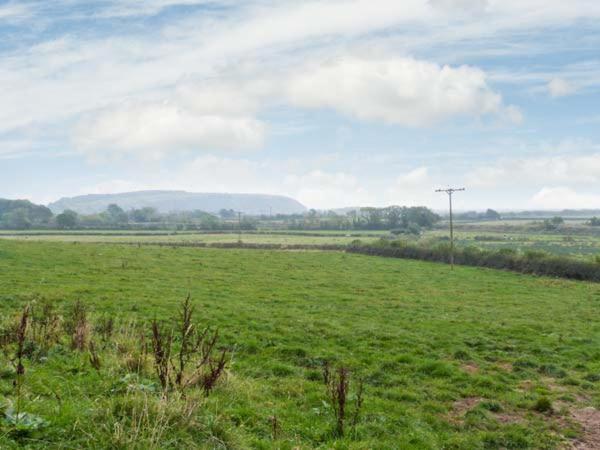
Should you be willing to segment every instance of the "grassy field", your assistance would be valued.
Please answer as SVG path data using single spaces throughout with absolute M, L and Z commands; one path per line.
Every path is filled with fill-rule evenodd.
M 518 232 L 500 232 L 486 229 L 486 222 L 480 222 L 481 228 L 476 231 L 456 231 L 455 236 L 457 246 L 475 246 L 486 249 L 512 248 L 524 251 L 533 250 L 590 260 L 600 254 L 600 236 L 584 235 L 571 235 L 566 231 L 562 233 Z M 175 244 L 200 243 L 213 244 L 238 242 L 238 233 L 204 233 L 180 231 L 176 232 L 165 230 L 161 231 L 89 230 L 71 232 L 51 230 L 40 231 L 30 230 L 24 232 L 0 230 L 0 239 L 22 240 L 31 241 L 124 243 L 171 243 Z M 367 242 L 376 240 L 380 237 L 391 236 L 388 231 L 316 231 L 312 232 L 292 231 L 283 232 L 265 230 L 260 232 L 242 233 L 241 238 L 244 243 L 253 244 L 302 245 L 326 245 L 331 244 L 346 245 L 357 239 Z M 446 239 L 448 234 L 446 228 L 425 232 L 420 240 L 426 242 L 433 239 Z M 400 237 L 404 239 L 415 240 L 415 237 Z
M 593 443 L 598 437 L 591 428 L 597 421 L 600 403 L 600 285 L 538 278 L 505 272 L 461 267 L 450 273 L 446 265 L 327 252 L 298 252 L 141 247 L 79 243 L 4 241 L 0 242 L 0 295 L 4 326 L 15 321 L 25 304 L 52 302 L 65 318 L 77 299 L 91 311 L 92 339 L 101 343 L 99 324 L 108 317 L 116 318 L 115 342 L 98 344 L 101 368 L 93 369 L 88 352 L 70 350 L 67 335 L 50 349 L 34 348 L 27 354 L 19 404 L 32 426 L 20 428 L 8 419 L 17 401 L 8 349 L 0 357 L 0 404 L 7 416 L 0 423 L 0 448 L 419 448 L 557 448 L 571 442 Z M 150 340 L 150 320 L 176 318 L 181 301 L 190 293 L 199 323 L 220 328 L 220 345 L 233 353 L 226 375 L 208 397 L 195 388 L 163 397 L 150 355 L 135 353 L 139 341 Z M 364 403 L 355 427 L 349 427 L 344 437 L 336 436 L 332 405 L 322 380 L 323 362 L 351 369 L 350 400 L 354 401 L 358 379 L 364 379 Z M 133 366 L 129 360 L 134 352 L 142 361 Z
M 462 246 L 474 246 L 491 249 L 510 248 L 526 251 L 530 250 L 537 251 L 542 251 L 557 255 L 561 255 L 586 259 L 594 259 L 596 255 L 600 255 L 600 236 L 584 235 L 571 235 L 567 231 L 556 233 L 524 232 L 504 232 L 488 231 L 484 227 L 477 231 L 455 231 L 456 244 Z M 422 239 L 435 238 L 445 238 L 448 234 L 447 230 L 434 230 L 426 233 Z
M 233 243 L 238 241 L 239 237 L 238 233 L 224 233 L 158 232 L 149 232 L 145 233 L 122 231 L 51 232 L 30 231 L 24 232 L 0 231 L 0 238 L 17 240 L 66 242 L 77 242 L 152 243 L 156 242 L 167 243 Z M 312 233 L 292 232 L 279 233 L 275 232 L 262 232 L 242 233 L 241 238 L 244 243 L 261 244 L 271 244 L 292 245 L 296 244 L 311 245 L 336 244 L 348 244 L 356 239 L 373 240 L 390 233 L 386 232 L 369 232 L 339 231 L 335 232 L 320 231 Z
M 238 234 L 185 234 L 163 235 L 137 235 L 133 236 L 104 234 L 105 235 L 82 235 L 64 234 L 60 235 L 53 234 L 49 235 L 26 235 L 0 236 L 10 239 L 33 241 L 75 242 L 131 243 L 203 243 L 234 243 L 238 241 Z M 280 244 L 284 245 L 299 244 L 315 245 L 324 244 L 347 244 L 358 238 L 347 236 L 333 236 L 329 235 L 317 236 L 262 234 L 242 234 L 243 243 L 262 244 Z

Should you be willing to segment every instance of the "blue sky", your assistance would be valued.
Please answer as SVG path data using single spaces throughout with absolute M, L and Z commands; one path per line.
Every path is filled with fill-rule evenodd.
M 592 0 L 319 0 L 301 2 L 288 0 L 105 0 L 93 2 L 74 0 L 33 1 L 0 1 L 0 198 L 26 198 L 45 204 L 62 196 L 147 189 L 182 189 L 201 192 L 253 192 L 291 195 L 311 208 L 393 204 L 444 207 L 446 199 L 432 190 L 449 185 L 467 186 L 456 205 L 461 209 L 505 209 L 600 208 L 600 2 Z

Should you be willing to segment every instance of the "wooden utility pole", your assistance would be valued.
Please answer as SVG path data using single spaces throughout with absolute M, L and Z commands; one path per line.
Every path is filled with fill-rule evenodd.
M 456 192 L 461 191 L 465 191 L 465 188 L 449 188 L 445 189 L 438 189 L 434 192 L 444 192 L 448 194 L 449 200 L 449 213 L 450 235 L 450 259 L 451 269 L 454 270 L 454 246 L 453 223 L 453 218 L 452 199 L 452 195 Z
M 242 241 L 242 236 L 241 219 L 241 212 L 238 212 L 238 243 L 241 243 Z

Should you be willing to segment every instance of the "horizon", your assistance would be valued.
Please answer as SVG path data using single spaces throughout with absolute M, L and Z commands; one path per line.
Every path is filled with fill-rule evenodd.
M 377 208 L 398 207 L 403 207 L 408 205 L 396 204 L 391 204 L 380 206 L 369 205 L 369 204 L 327 208 L 314 208 L 301 202 L 293 197 L 281 194 L 237 192 L 196 192 L 181 190 L 170 190 L 150 189 L 152 190 L 130 191 L 124 192 L 104 193 L 82 194 L 75 196 L 58 198 L 46 203 L 38 203 L 41 205 L 48 207 L 55 203 L 77 197 L 100 196 L 115 196 L 151 192 L 164 192 L 192 194 L 217 195 L 265 196 L 282 197 L 296 201 L 308 211 L 313 210 L 320 212 L 324 212 L 340 210 L 348 210 L 373 207 Z M 513 209 L 506 209 L 488 207 L 484 208 L 475 208 L 469 209 L 453 208 L 455 213 L 476 212 L 484 212 L 489 209 L 502 213 L 512 213 L 510 214 L 543 212 L 544 213 L 579 212 L 584 213 L 588 212 L 593 213 L 600 211 L 600 208 L 567 208 Z M 441 208 L 435 208 L 425 204 L 411 206 L 420 206 L 428 208 L 437 213 L 448 214 L 447 209 Z M 21 198 L 7 199 L 8 200 L 25 200 L 37 204 L 30 199 Z
M 282 1 L 156 0 L 140 3 L 129 0 L 45 2 L 32 0 L 0 4 L 0 74 L 5 98 L 0 107 L 0 198 L 24 198 L 43 205 L 64 197 L 146 190 L 245 193 L 290 196 L 309 208 L 323 210 L 371 205 L 422 205 L 444 211 L 448 199 L 433 190 L 448 185 L 468 188 L 454 199 L 457 211 L 481 210 L 520 211 L 600 208 L 600 117 L 597 106 L 600 102 L 600 3 L 587 0 L 560 1 L 472 0 L 411 0 L 401 4 L 388 0 Z

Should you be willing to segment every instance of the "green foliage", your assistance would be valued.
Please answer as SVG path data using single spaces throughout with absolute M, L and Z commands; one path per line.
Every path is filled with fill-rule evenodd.
M 551 400 L 546 397 L 541 397 L 536 400 L 536 401 L 533 406 L 532 409 L 538 412 L 545 413 L 549 413 L 553 411 L 553 408 Z
M 75 228 L 78 223 L 78 214 L 74 211 L 70 210 L 66 210 L 62 213 L 57 215 L 55 219 L 57 227 L 63 229 L 68 229 Z
M 512 249 L 490 250 L 485 250 L 475 247 L 456 247 L 454 253 L 454 260 L 456 264 L 485 267 L 497 269 L 505 269 L 522 273 L 566 278 L 579 280 L 600 281 L 600 268 L 597 263 L 553 255 L 537 250 L 528 250 L 523 253 L 516 252 Z M 436 244 L 422 243 L 412 243 L 400 240 L 392 241 L 382 240 L 366 244 L 360 243 L 349 245 L 347 252 L 399 258 L 419 259 L 428 261 L 449 262 L 451 249 L 449 243 L 441 242 Z
M 589 225 L 595 227 L 600 226 L 600 218 L 596 217 L 592 217 L 589 222 Z
M 3 426 L 8 429 L 9 432 L 19 437 L 26 436 L 34 432 L 42 429 L 48 426 L 49 422 L 41 417 L 24 411 L 18 412 L 10 405 L 4 412 L 4 418 L 2 421 Z
M 35 226 L 46 225 L 52 217 L 51 211 L 44 206 L 36 205 L 26 200 L 12 200 L 0 199 L 0 228 L 11 229 L 27 229 Z
M 561 216 L 556 216 L 549 219 L 545 219 L 543 222 L 544 228 L 548 231 L 553 231 L 558 229 L 564 224 L 564 220 Z

